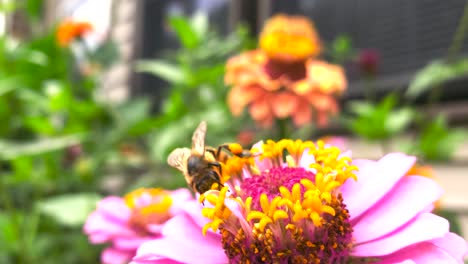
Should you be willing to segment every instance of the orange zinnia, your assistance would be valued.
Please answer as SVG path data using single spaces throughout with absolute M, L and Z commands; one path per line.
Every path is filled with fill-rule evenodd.
M 347 84 L 343 69 L 339 66 L 330 64 L 315 59 L 321 49 L 320 41 L 313 25 L 306 17 L 278 15 L 267 21 L 261 34 L 259 43 L 260 49 L 248 51 L 232 58 L 227 63 L 225 79 L 225 83 L 233 86 L 228 95 L 227 101 L 232 114 L 238 117 L 247 106 L 252 118 L 259 124 L 265 127 L 270 127 L 275 119 L 291 118 L 296 126 L 301 126 L 309 123 L 314 119 L 318 125 L 326 125 L 329 114 L 336 114 L 338 110 L 338 105 L 335 97 L 343 93 Z
M 69 20 L 66 20 L 59 25 L 57 31 L 57 41 L 60 46 L 65 47 L 67 46 L 73 41 L 77 38 L 83 37 L 86 33 L 92 30 L 93 28 L 91 24 L 87 22 L 81 22 Z
M 289 16 L 280 14 L 273 17 L 267 21 L 261 33 L 259 42 L 260 48 L 266 52 L 270 58 L 286 61 L 301 61 L 310 57 L 317 56 L 321 50 L 321 45 L 319 37 L 312 22 L 307 18 L 300 16 Z

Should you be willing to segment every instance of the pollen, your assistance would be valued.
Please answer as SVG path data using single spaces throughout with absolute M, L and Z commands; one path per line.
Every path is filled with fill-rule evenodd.
M 229 151 L 236 155 L 238 155 L 242 154 L 243 150 L 244 150 L 242 146 L 240 144 L 236 143 L 232 143 L 228 145 Z

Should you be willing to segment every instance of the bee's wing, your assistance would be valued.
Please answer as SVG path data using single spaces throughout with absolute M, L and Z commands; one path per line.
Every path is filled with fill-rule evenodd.
M 179 170 L 185 174 L 187 173 L 187 161 L 191 154 L 191 150 L 187 148 L 177 148 L 171 152 L 167 159 L 168 164 L 173 167 Z
M 204 150 L 205 142 L 205 137 L 207 129 L 207 125 L 205 121 L 202 121 L 198 126 L 194 132 L 192 139 L 192 151 L 198 154 L 203 155 L 204 155 L 205 149 Z

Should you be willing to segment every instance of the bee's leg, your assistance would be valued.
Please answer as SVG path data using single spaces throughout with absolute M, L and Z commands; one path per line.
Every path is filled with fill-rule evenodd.
M 216 151 L 212 148 L 205 148 L 205 151 L 208 152 L 214 156 L 212 157 L 216 157 L 214 158 L 218 159 L 218 155 L 217 151 Z
M 242 158 L 250 157 L 251 156 L 251 152 L 247 150 L 244 150 L 242 146 L 240 144 L 236 143 L 232 143 L 228 144 L 223 144 L 217 147 L 217 158 L 219 158 L 219 156 L 222 150 L 223 149 L 227 150 L 231 154 L 239 157 Z

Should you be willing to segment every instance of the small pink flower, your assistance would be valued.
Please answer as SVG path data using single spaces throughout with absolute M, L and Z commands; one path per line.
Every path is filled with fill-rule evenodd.
M 237 174 L 234 169 L 220 191 L 211 190 L 205 193 L 205 207 L 186 205 L 185 212 L 171 219 L 162 229 L 162 237 L 142 244 L 133 260 L 134 264 L 153 263 L 204 263 L 208 264 L 231 263 L 461 263 L 468 250 L 467 242 L 457 235 L 449 232 L 449 224 L 447 220 L 431 213 L 434 203 L 443 192 L 432 179 L 415 175 L 407 175 L 417 158 L 398 153 L 389 154 L 377 161 L 367 160 L 351 160 L 348 153 L 341 153 L 337 147 L 326 146 L 322 141 L 317 143 L 286 140 L 258 144 L 252 149 L 261 152 L 253 167 L 246 167 Z M 224 167 L 228 168 L 231 164 L 227 162 Z
M 98 203 L 97 208 L 88 218 L 84 226 L 84 231 L 89 237 L 90 242 L 94 244 L 103 243 L 108 243 L 111 245 L 103 251 L 101 255 L 101 261 L 105 264 L 119 264 L 128 263 L 135 254 L 138 247 L 143 243 L 161 236 L 161 231 L 168 220 L 182 212 L 182 206 L 192 199 L 191 193 L 186 189 L 181 189 L 173 191 L 168 191 L 160 189 L 138 189 L 128 194 L 123 198 L 114 196 L 106 197 Z
M 374 49 L 367 49 L 362 51 L 359 55 L 358 62 L 359 67 L 362 73 L 372 76 L 376 75 L 378 72 L 380 64 L 380 55 L 378 51 Z

